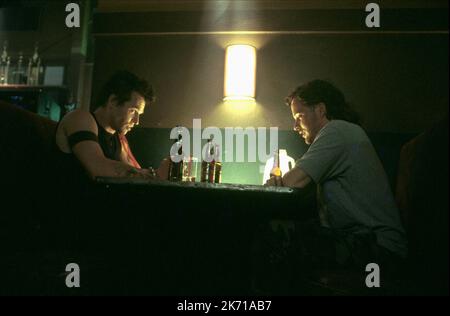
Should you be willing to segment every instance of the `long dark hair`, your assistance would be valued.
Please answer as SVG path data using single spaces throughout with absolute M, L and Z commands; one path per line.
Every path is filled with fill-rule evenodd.
M 306 106 L 311 107 L 321 102 L 325 104 L 327 110 L 326 115 L 329 120 L 337 119 L 346 121 L 357 124 L 361 123 L 360 117 L 358 114 L 345 99 L 343 93 L 331 83 L 327 81 L 318 79 L 306 83 L 296 88 L 286 99 L 286 103 L 290 103 L 294 97 L 301 100 Z

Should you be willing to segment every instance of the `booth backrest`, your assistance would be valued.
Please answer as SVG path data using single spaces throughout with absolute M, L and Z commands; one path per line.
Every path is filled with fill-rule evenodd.
M 12 180 L 16 179 L 22 175 L 30 180 L 38 173 L 43 172 L 51 165 L 53 149 L 53 142 L 57 124 L 55 122 L 25 110 L 21 109 L 16 106 L 0 102 L 0 150 L 2 163 L 2 169 L 8 173 L 15 175 Z
M 414 276 L 415 285 L 421 287 L 421 293 L 448 295 L 449 235 L 449 203 L 448 194 L 449 186 L 448 161 L 449 163 L 448 146 L 449 118 L 447 117 L 431 128 L 413 139 L 404 145 L 401 152 L 396 190 L 396 198 L 408 236 L 409 250 L 410 275 Z

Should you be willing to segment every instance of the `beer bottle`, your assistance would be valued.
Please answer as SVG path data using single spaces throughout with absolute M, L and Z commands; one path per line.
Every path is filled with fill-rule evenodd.
M 221 183 L 221 172 L 222 164 L 220 160 L 220 158 L 218 162 L 217 160 L 215 163 L 214 170 L 214 183 Z M 217 143 L 214 148 L 215 157 L 221 157 L 219 156 L 220 154 L 219 146 Z
M 280 164 L 279 149 L 277 149 L 274 154 L 274 159 L 273 166 L 270 173 L 270 177 L 275 177 L 275 180 L 277 185 L 281 185 L 281 181 L 282 173 L 280 168 Z
M 169 180 L 174 181 L 181 181 L 182 179 L 183 163 L 183 159 L 182 159 L 178 162 L 174 162 L 172 158 L 170 161 L 169 176 Z M 182 155 L 182 131 L 179 127 L 177 132 L 178 134 L 177 138 L 174 142 L 176 145 L 178 155 Z
M 213 155 L 213 150 L 212 138 L 209 138 L 207 142 L 205 156 L 206 159 L 202 159 L 201 170 L 201 182 L 214 182 L 210 180 L 211 178 L 211 173 L 214 169 L 214 167 L 210 168 L 215 164 L 210 164 L 214 162 Z
M 208 182 L 210 183 L 214 183 L 215 177 L 215 167 L 216 163 L 215 158 L 215 145 L 211 144 L 210 149 L 210 157 L 212 158 L 210 162 L 209 161 L 208 174 Z

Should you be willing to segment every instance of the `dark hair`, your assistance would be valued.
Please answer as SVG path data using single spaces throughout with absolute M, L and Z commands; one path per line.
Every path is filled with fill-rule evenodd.
M 306 83 L 298 87 L 285 99 L 289 107 L 293 98 L 297 98 L 303 102 L 306 106 L 311 107 L 316 105 L 321 102 L 325 104 L 326 108 L 326 115 L 329 120 L 336 119 L 343 120 L 357 124 L 360 124 L 360 117 L 351 107 L 346 101 L 342 92 L 331 83 L 327 81 L 318 79 Z
M 133 91 L 136 92 L 149 102 L 153 102 L 155 99 L 153 89 L 151 85 L 145 80 L 138 77 L 134 74 L 128 71 L 122 70 L 113 74 L 102 88 L 98 96 L 95 108 L 103 106 L 107 103 L 108 99 L 111 95 L 115 95 L 117 99 L 119 106 L 131 99 L 131 94 Z

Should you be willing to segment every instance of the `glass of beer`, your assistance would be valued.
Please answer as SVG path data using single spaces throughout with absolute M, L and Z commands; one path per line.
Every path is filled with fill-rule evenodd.
M 189 182 L 195 182 L 198 168 L 198 158 L 190 156 L 191 157 L 185 157 L 183 160 L 183 164 L 182 181 Z

